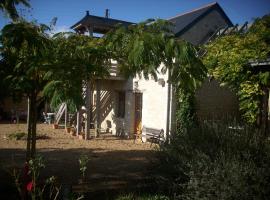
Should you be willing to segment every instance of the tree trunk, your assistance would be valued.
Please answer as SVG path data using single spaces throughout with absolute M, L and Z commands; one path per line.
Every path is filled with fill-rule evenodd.
M 32 119 L 31 106 L 32 106 L 31 99 L 32 98 L 28 97 L 28 106 L 27 121 L 27 132 L 28 130 L 27 138 L 27 142 L 26 157 L 27 162 L 30 158 L 31 150 L 31 141 L 32 133 L 31 135 L 32 127 L 32 122 L 31 124 Z
M 262 132 L 266 137 L 268 134 L 268 109 L 269 93 L 269 89 L 266 87 L 263 88 L 264 93 L 262 101 L 262 111 L 261 128 Z
M 36 100 L 37 102 L 36 94 L 33 98 L 32 107 L 32 125 L 31 129 L 32 134 L 31 149 L 31 158 L 34 158 L 35 157 L 36 149 L 36 132 L 37 116 L 37 105 L 35 104 L 37 104 Z

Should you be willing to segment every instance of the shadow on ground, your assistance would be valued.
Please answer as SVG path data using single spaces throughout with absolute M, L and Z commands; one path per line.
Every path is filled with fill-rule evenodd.
M 150 150 L 131 150 L 127 151 L 123 150 L 117 150 L 109 151 L 101 148 L 93 149 L 79 148 L 81 149 L 39 149 L 38 154 L 42 155 L 45 160 L 46 168 L 41 171 L 41 177 L 45 178 L 53 175 L 57 177 L 62 186 L 70 192 L 82 192 L 86 194 L 87 199 L 114 199 L 115 195 L 133 192 L 139 192 L 148 191 L 153 187 L 151 179 L 151 168 L 156 161 L 156 155 L 154 151 Z M 1 172 L 0 173 L 0 189 L 1 199 L 12 199 L 16 190 L 12 185 L 12 180 L 10 176 L 5 170 L 10 169 L 15 166 L 23 166 L 25 155 L 25 151 L 20 149 L 0 149 Z M 81 154 L 87 154 L 90 160 L 87 166 L 86 182 L 79 184 L 80 174 L 78 160 Z

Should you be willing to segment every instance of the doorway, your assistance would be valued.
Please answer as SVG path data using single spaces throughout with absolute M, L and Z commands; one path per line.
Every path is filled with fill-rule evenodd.
M 135 114 L 134 129 L 134 133 L 137 134 L 141 134 L 142 126 L 142 93 L 135 93 Z

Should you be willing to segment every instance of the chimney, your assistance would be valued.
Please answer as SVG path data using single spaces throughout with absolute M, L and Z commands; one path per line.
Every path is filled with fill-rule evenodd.
M 109 18 L 109 9 L 106 9 L 105 12 L 105 18 Z
M 89 16 L 89 11 L 87 9 L 86 14 L 86 16 Z

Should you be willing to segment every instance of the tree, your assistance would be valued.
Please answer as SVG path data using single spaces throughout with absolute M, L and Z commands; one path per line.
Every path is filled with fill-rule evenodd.
M 196 89 L 200 83 L 206 77 L 206 70 L 201 61 L 196 55 L 196 49 L 189 43 L 183 40 L 175 38 L 171 30 L 172 24 L 164 20 L 155 20 L 157 21 L 148 20 L 148 21 L 134 25 L 129 26 L 128 28 L 124 27 L 120 27 L 106 35 L 105 39 L 113 59 L 117 60 L 120 71 L 127 76 L 133 76 L 138 75 L 148 79 L 150 75 L 156 79 L 158 73 L 164 73 L 168 72 L 169 78 L 169 83 L 173 85 L 174 91 L 177 95 L 178 101 L 180 103 L 183 99 L 187 99 L 186 96 L 192 97 Z M 189 112 L 194 116 L 194 110 L 189 109 Z M 179 110 L 180 106 L 178 102 L 177 108 Z
M 107 54 L 102 39 L 88 37 L 88 36 L 71 33 L 58 33 L 52 39 L 54 48 L 51 55 L 52 65 L 48 70 L 45 76 L 48 82 L 44 89 L 44 94 L 50 98 L 52 107 L 56 108 L 60 103 L 66 102 L 70 109 L 75 110 L 79 110 L 84 103 L 83 90 L 83 84 L 89 80 L 93 82 L 95 78 L 100 78 L 109 74 L 108 70 L 109 68 L 109 64 Z
M 21 4 L 22 4 L 27 7 L 30 7 L 29 1 L 27 0 L 0 0 L 0 10 L 4 11 L 13 21 L 15 21 L 19 19 L 19 16 L 16 9 L 16 5 Z
M 22 21 L 20 22 L 12 23 L 5 26 L 2 30 L 0 40 L 2 48 L 1 53 L 4 63 L 1 67 L 1 71 L 5 72 L 5 79 L 11 90 L 18 97 L 26 95 L 29 100 L 28 125 L 27 146 L 27 159 L 34 157 L 36 148 L 36 133 L 37 111 L 37 106 L 40 102 L 42 98 L 41 92 L 46 82 L 47 81 L 43 79 L 45 71 L 44 72 L 45 66 L 49 63 L 48 56 L 48 52 L 51 46 L 51 42 L 48 35 L 44 32 L 48 29 L 45 25 L 39 25 Z
M 254 124 L 259 117 L 261 112 L 261 99 L 265 95 L 264 87 L 269 87 L 269 83 L 270 79 L 269 72 L 260 73 L 256 74 L 252 72 L 253 70 L 249 64 L 250 60 L 262 60 L 268 58 L 270 55 L 270 14 L 260 19 L 255 20 L 254 24 L 250 28 L 247 33 L 242 34 L 238 33 L 227 35 L 209 44 L 207 47 L 208 52 L 204 60 L 205 65 L 208 66 L 209 72 L 212 75 L 221 82 L 221 85 L 226 85 L 236 93 L 240 102 L 240 108 L 243 118 L 248 122 Z M 261 120 L 259 120 L 259 124 L 261 124 Z

